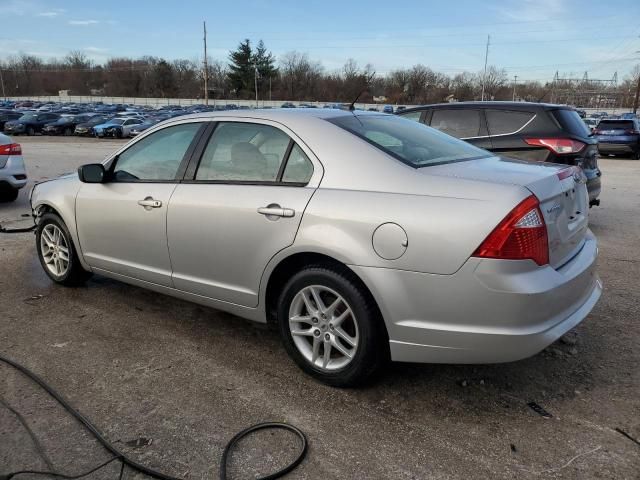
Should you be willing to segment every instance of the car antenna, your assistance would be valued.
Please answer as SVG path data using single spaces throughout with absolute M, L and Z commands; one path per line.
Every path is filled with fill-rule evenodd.
M 374 77 L 376 72 L 374 71 L 367 77 L 365 77 L 365 85 L 364 87 L 350 104 L 348 108 L 349 111 L 353 112 L 355 109 L 355 104 L 362 94 L 368 89 L 369 85 L 369 84 Z

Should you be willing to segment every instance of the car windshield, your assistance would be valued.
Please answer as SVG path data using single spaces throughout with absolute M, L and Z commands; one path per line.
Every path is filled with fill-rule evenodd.
M 121 125 L 125 122 L 125 119 L 117 118 L 112 120 L 108 123 L 112 124 Z
M 417 122 L 394 116 L 380 115 L 351 115 L 332 118 L 328 121 L 352 133 L 399 160 L 416 168 L 468 160 L 491 156 L 488 152 Z
M 19 118 L 20 121 L 34 121 L 37 119 L 37 115 L 35 114 L 26 114 Z

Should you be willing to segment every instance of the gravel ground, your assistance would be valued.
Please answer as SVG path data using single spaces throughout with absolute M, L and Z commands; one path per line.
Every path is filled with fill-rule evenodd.
M 376 384 L 358 390 L 336 390 L 307 379 L 288 359 L 275 332 L 227 314 L 95 276 L 86 288 L 68 289 L 52 285 L 38 265 L 32 234 L 0 235 L 0 352 L 38 372 L 98 426 L 111 441 L 142 463 L 185 478 L 216 478 L 219 457 L 226 442 L 240 429 L 262 420 L 287 421 L 307 433 L 310 444 L 307 460 L 289 477 L 307 479 L 512 479 L 567 478 L 640 479 L 640 446 L 615 429 L 640 440 L 640 292 L 637 287 L 640 279 L 640 161 L 608 158 L 600 160 L 604 185 L 602 206 L 591 209 L 591 227 L 600 241 L 600 272 L 606 291 L 590 316 L 573 332 L 535 357 L 515 363 L 490 366 L 392 365 Z M 39 389 L 10 368 L 0 365 L 0 397 L 23 415 L 57 469 L 76 473 L 110 457 L 58 406 Z M 36 137 L 20 139 L 32 182 L 73 170 L 80 164 L 97 161 L 121 143 L 117 141 Z M 271 471 L 295 455 L 296 441 L 290 434 L 264 432 L 242 443 L 231 459 L 232 478 L 251 478 Z M 9 411 L 0 405 L 0 473 L 27 468 L 46 469 L 26 431 Z M 0 222 L 29 212 L 26 190 L 13 205 L 0 204 Z M 114 478 L 120 472 L 114 463 L 91 478 Z M 527 405 L 534 401 L 552 415 L 546 419 Z

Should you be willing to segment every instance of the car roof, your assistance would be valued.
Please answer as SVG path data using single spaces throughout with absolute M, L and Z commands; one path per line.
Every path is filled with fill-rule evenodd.
M 274 108 L 272 109 L 259 109 L 227 110 L 195 113 L 181 116 L 175 120 L 193 119 L 197 118 L 212 119 L 226 117 L 266 120 L 295 124 L 301 122 L 309 121 L 313 122 L 317 119 L 329 119 L 348 116 L 379 116 L 392 117 L 383 113 L 360 110 L 352 111 L 335 109 L 317 108 L 298 108 L 294 109 L 284 108 Z
M 459 108 L 463 109 L 466 108 L 500 108 L 512 110 L 528 110 L 541 108 L 546 110 L 553 109 L 564 109 L 575 110 L 574 108 L 567 105 L 554 104 L 546 103 L 528 102 L 498 101 L 468 101 L 464 102 L 456 102 L 424 105 L 402 110 L 402 114 L 425 109 L 429 109 L 450 108 L 454 109 Z

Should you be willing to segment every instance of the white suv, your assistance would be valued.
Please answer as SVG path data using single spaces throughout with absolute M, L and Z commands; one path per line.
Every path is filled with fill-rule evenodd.
M 22 155 L 21 145 L 13 142 L 12 138 L 0 133 L 0 202 L 14 201 L 17 197 L 20 189 L 26 185 L 27 181 L 27 175 Z

